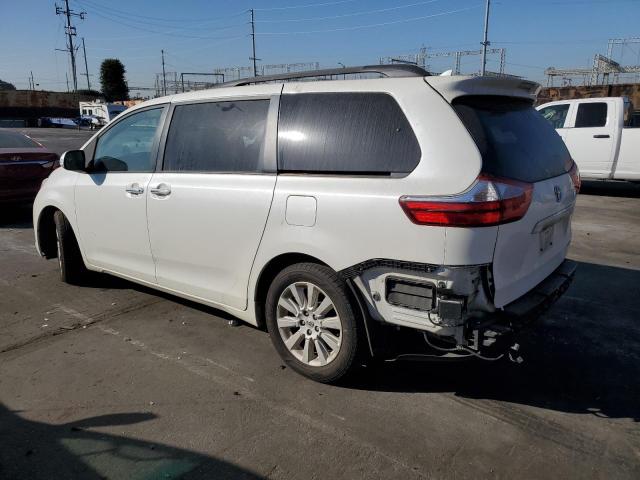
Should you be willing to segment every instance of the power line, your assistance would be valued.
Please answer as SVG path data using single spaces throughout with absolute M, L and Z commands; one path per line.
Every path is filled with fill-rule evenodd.
M 260 20 L 256 23 L 276 23 L 293 22 L 314 21 L 318 21 L 336 19 L 371 14 L 380 13 L 423 5 L 434 3 L 442 0 L 428 0 L 415 3 L 379 9 L 364 11 L 350 13 L 330 16 L 291 19 L 275 20 Z
M 118 24 L 123 19 L 130 23 L 137 25 L 139 24 L 154 27 L 175 29 L 170 32 L 178 32 L 187 30 L 200 29 L 205 28 L 209 31 L 220 31 L 244 25 L 242 24 L 237 24 L 229 25 L 213 29 L 211 29 L 210 24 L 214 22 L 202 21 L 198 24 L 181 27 L 178 25 L 169 25 L 146 20 L 140 20 L 127 15 L 120 14 L 100 5 L 82 3 L 87 0 L 75 0 L 80 4 L 87 8 L 89 10 L 96 10 L 106 16 L 108 16 L 111 21 L 116 21 L 114 18 L 118 19 Z
M 275 7 L 254 9 L 257 11 L 269 11 L 284 10 L 305 8 L 320 7 L 337 5 L 339 4 L 352 3 L 360 0 L 339 0 L 341 1 L 336 1 L 321 3 L 310 4 L 294 5 L 279 7 Z
M 461 9 L 444 12 L 428 15 L 415 17 L 393 21 L 373 24 L 360 25 L 349 27 L 317 30 L 286 32 L 261 32 L 255 34 L 257 35 L 291 35 L 304 34 L 325 33 L 347 31 L 385 26 L 405 23 L 433 18 L 468 11 L 482 6 L 481 3 L 473 6 Z
M 211 39 L 216 40 L 230 38 L 230 36 L 212 36 L 190 35 L 178 33 L 188 28 L 169 31 L 160 31 L 143 27 L 139 25 L 133 24 L 111 16 L 113 14 L 108 14 L 97 10 L 93 10 L 93 14 L 104 19 L 122 26 L 125 26 L 136 30 L 140 30 L 154 34 L 167 36 L 188 38 L 197 39 Z M 238 24 L 210 31 L 215 31 L 228 30 L 235 27 L 245 26 L 242 24 Z
M 161 22 L 173 23 L 194 22 L 199 23 L 203 22 L 212 23 L 223 21 L 224 19 L 238 17 L 244 15 L 245 11 L 242 11 L 222 17 L 218 16 L 207 19 L 197 18 L 190 19 L 168 18 L 156 17 L 137 14 L 123 10 L 104 6 L 90 0 L 73 0 L 79 4 L 86 4 L 103 10 L 126 15 L 126 18 L 139 18 Z

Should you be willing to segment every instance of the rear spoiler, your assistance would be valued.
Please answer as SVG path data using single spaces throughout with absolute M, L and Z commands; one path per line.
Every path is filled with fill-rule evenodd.
M 455 99 L 462 96 L 473 95 L 491 95 L 523 98 L 534 102 L 536 99 L 541 87 L 538 83 L 522 79 L 506 77 L 456 76 L 430 76 L 423 79 L 450 103 Z

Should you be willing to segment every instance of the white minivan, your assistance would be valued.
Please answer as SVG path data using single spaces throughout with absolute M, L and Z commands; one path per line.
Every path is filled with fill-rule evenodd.
M 390 359 L 409 354 L 450 358 L 473 357 L 497 359 L 514 346 L 514 334 L 561 295 L 572 280 L 575 264 L 565 259 L 571 236 L 571 218 L 580 181 L 577 169 L 558 134 L 532 107 L 539 85 L 511 78 L 431 76 L 415 66 L 389 65 L 318 71 L 249 79 L 212 89 L 150 100 L 126 111 L 78 150 L 65 153 L 58 168 L 42 186 L 33 207 L 37 250 L 46 258 L 58 258 L 63 281 L 81 283 L 89 270 L 111 274 L 229 312 L 248 323 L 266 327 L 279 354 L 294 370 L 322 382 L 335 382 L 371 357 Z M 330 81 L 288 81 L 351 77 L 361 78 Z

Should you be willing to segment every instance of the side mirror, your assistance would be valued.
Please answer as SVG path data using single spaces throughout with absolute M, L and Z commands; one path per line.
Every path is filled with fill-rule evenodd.
M 85 156 L 84 151 L 80 150 L 71 150 L 64 153 L 63 154 L 60 159 L 60 163 L 63 168 L 67 170 L 73 171 L 77 171 L 86 172 L 86 167 Z

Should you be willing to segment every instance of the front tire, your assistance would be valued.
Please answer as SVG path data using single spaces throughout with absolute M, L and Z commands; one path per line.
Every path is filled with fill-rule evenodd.
M 56 231 L 56 236 L 57 254 L 60 271 L 61 280 L 66 283 L 77 285 L 81 284 L 86 280 L 88 273 L 83 261 L 79 246 L 71 226 L 61 210 L 54 213 L 54 220 Z
M 265 307 L 267 328 L 275 348 L 288 366 L 297 372 L 316 381 L 324 383 L 335 383 L 355 368 L 359 342 L 359 331 L 355 312 L 349 299 L 347 286 L 344 280 L 328 267 L 312 263 L 299 263 L 286 268 L 275 277 L 268 292 Z

